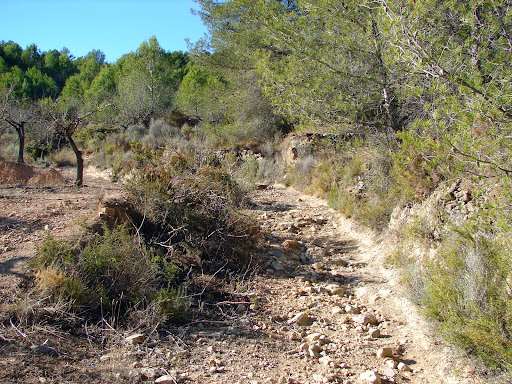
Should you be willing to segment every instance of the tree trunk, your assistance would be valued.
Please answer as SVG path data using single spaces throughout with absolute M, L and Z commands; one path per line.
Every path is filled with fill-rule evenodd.
M 370 10 L 372 26 L 372 31 L 374 42 L 376 58 L 377 58 L 382 84 L 384 108 L 389 125 L 394 132 L 400 131 L 400 127 L 398 122 L 396 110 L 394 103 L 395 95 L 392 86 L 390 85 L 388 73 L 384 60 L 381 47 L 380 34 L 377 23 L 374 18 L 372 10 Z
M 25 135 L 25 124 L 24 122 L 17 124 L 16 131 L 18 135 L 19 144 L 19 148 L 17 162 L 19 164 L 24 164 L 24 155 Z
M 83 184 L 83 175 L 84 163 L 82 155 L 82 152 L 80 151 L 72 137 L 72 135 L 67 129 L 65 130 L 64 130 L 67 139 L 75 154 L 77 162 L 77 170 L 75 184 L 76 186 L 81 187 Z

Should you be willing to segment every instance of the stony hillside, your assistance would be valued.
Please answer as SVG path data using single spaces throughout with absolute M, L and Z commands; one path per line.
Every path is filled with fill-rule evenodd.
M 222 320 L 202 320 L 159 332 L 147 333 L 134 337 L 138 330 L 116 329 L 115 324 L 105 323 L 100 334 L 84 329 L 78 334 L 43 324 L 28 329 L 7 320 L 2 326 L 2 380 L 9 382 L 85 382 L 228 383 L 488 383 L 499 381 L 440 341 L 405 296 L 397 282 L 398 274 L 385 262 L 390 244 L 348 221 L 327 206 L 325 202 L 279 185 L 267 187 L 263 186 L 251 196 L 252 205 L 243 213 L 255 219 L 261 229 L 263 266 L 253 271 L 252 279 L 241 281 L 231 294 L 234 300 L 209 303 L 225 314 Z M 2 189 L 3 212 L 9 212 L 8 218 L 2 217 L 2 278 L 11 283 L 2 285 L 4 303 L 9 300 L 15 281 L 29 275 L 25 261 L 48 229 L 65 236 L 75 218 L 97 214 L 96 200 L 108 184 L 98 179 L 71 196 L 67 189 L 37 190 L 18 187 Z M 20 215 L 30 215 L 23 207 L 28 205 L 32 213 L 41 212 L 33 225 L 25 225 Z M 11 243 L 12 238 L 20 238 L 19 242 Z

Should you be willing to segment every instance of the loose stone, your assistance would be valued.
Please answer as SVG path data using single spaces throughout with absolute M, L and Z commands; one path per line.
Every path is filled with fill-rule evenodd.
M 360 374 L 360 380 L 362 383 L 377 384 L 381 384 L 382 380 L 380 376 L 377 372 L 373 371 L 367 371 Z
M 304 312 L 300 312 L 286 322 L 290 325 L 295 324 L 296 324 L 300 326 L 307 326 L 311 325 L 314 321 L 315 320 L 311 317 L 310 317 L 308 313 Z
M 410 372 L 411 370 L 411 368 L 406 364 L 402 362 L 400 362 L 397 367 L 399 371 L 404 372 Z
M 387 347 L 383 347 L 378 350 L 377 355 L 380 358 L 384 358 L 391 357 L 393 356 L 393 352 L 392 348 Z

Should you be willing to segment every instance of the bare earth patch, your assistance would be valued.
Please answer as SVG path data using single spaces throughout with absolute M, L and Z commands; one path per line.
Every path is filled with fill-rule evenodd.
M 239 299 L 232 302 L 208 303 L 224 313 L 223 320 L 199 321 L 145 336 L 141 343 L 128 343 L 115 324 L 100 324 L 94 328 L 65 326 L 81 319 L 70 319 L 66 322 L 52 322 L 52 318 L 59 318 L 59 308 L 48 308 L 48 322 L 27 330 L 5 318 L 0 328 L 0 382 L 39 383 L 67 382 L 72 383 L 138 383 L 142 382 L 197 383 L 439 383 L 493 383 L 499 381 L 441 342 L 407 299 L 398 284 L 396 272 L 385 264 L 386 244 L 343 218 L 320 200 L 281 186 L 275 186 L 253 192 L 251 208 L 245 212 L 259 223 L 266 245 L 261 251 L 268 260 L 250 282 L 238 287 Z M 80 189 L 71 188 L 73 170 L 65 172 L 66 184 L 48 187 L 26 186 L 0 187 L 0 291 L 3 306 L 12 302 L 18 285 L 30 277 L 27 260 L 34 256 L 37 245 L 49 233 L 58 238 L 67 238 L 77 230 L 79 220 L 96 215 L 101 195 L 118 191 L 120 187 L 95 174 L 86 172 L 85 187 Z

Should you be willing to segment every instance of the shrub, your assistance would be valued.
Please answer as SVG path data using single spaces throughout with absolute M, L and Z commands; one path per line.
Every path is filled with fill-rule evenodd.
M 140 140 L 141 144 L 148 147 L 155 149 L 165 147 L 166 143 L 175 137 L 182 136 L 179 128 L 170 126 L 162 119 L 158 119 L 156 120 L 151 120 L 149 128 L 147 134 L 143 136 Z
M 423 303 L 426 313 L 440 323 L 446 337 L 451 341 L 454 341 L 473 351 L 493 366 L 512 367 L 512 341 L 510 337 L 512 329 L 512 312 L 509 265 L 511 261 L 509 251 L 511 245 L 498 239 L 490 239 L 481 234 L 473 235 L 474 229 L 461 228 L 452 233 L 453 237 L 444 242 L 436 258 L 427 264 L 423 277 L 426 297 Z
M 250 224 L 243 216 L 236 214 L 234 209 L 242 202 L 243 193 L 231 176 L 220 168 L 213 167 L 205 158 L 196 158 L 191 155 L 173 154 L 161 159 L 159 164 L 145 166 L 133 172 L 127 186 L 133 201 L 147 221 L 146 238 L 153 244 L 164 244 L 163 251 L 180 255 L 184 259 L 194 256 L 194 263 L 207 270 L 213 270 L 226 265 L 234 269 L 242 267 L 247 260 L 247 249 L 243 250 L 242 243 L 249 239 L 248 230 Z
M 65 147 L 59 151 L 52 154 L 51 159 L 54 164 L 58 167 L 60 167 L 70 165 L 75 166 L 76 164 L 76 156 L 72 149 L 67 147 Z
M 510 237 L 512 225 L 509 215 L 511 190 L 506 177 L 483 182 L 474 188 L 471 204 L 475 206 L 473 214 L 464 221 L 450 222 L 450 216 L 444 209 L 442 204 L 436 205 L 436 210 L 425 209 L 401 231 L 397 250 L 389 260 L 401 268 L 404 283 L 408 286 L 411 295 L 422 307 L 427 315 L 437 322 L 444 337 L 451 342 L 456 343 L 479 356 L 491 366 L 510 369 L 512 365 L 512 307 L 511 303 L 512 293 L 510 266 L 512 262 Z M 494 189 L 500 193 L 489 193 Z
M 111 229 L 105 227 L 102 235 L 94 234 L 75 245 L 48 237 L 38 249 L 36 258 L 31 262 L 36 271 L 36 289 L 51 295 L 56 300 L 66 299 L 70 308 L 80 308 L 97 315 L 102 311 L 112 311 L 115 307 L 121 314 L 136 305 L 150 302 L 172 287 L 175 282 L 179 269 L 164 259 L 155 256 L 153 251 L 140 242 L 138 237 L 132 235 L 126 226 L 118 226 Z
M 29 155 L 32 160 L 37 161 L 50 155 L 51 151 L 51 143 L 45 143 L 38 141 L 31 140 L 26 143 L 25 147 L 25 151 L 27 155 Z

